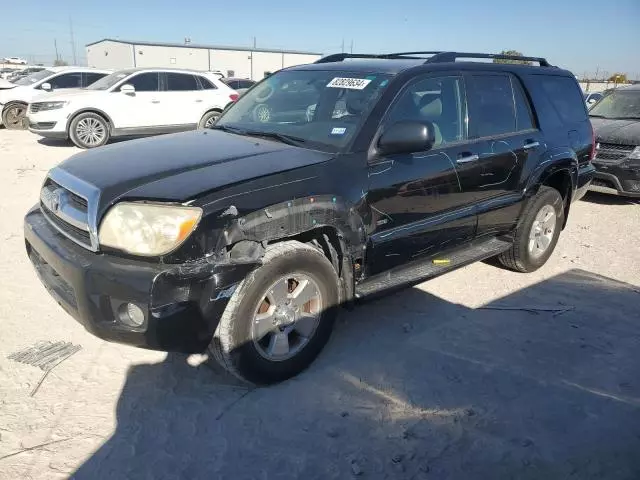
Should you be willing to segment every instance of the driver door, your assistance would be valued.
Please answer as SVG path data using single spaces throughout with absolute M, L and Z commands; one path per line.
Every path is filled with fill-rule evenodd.
M 113 120 L 115 129 L 137 129 L 166 125 L 168 114 L 162 115 L 162 101 L 160 89 L 159 72 L 144 72 L 128 78 L 123 84 L 129 84 L 135 88 L 135 92 L 131 94 L 122 93 L 119 87 L 111 93 L 110 104 L 107 111 Z
M 367 256 L 367 273 L 376 274 L 398 265 L 456 246 L 473 239 L 476 227 L 476 217 L 472 199 L 464 192 L 460 181 L 458 161 L 464 161 L 468 148 L 466 125 L 466 103 L 463 77 L 456 74 L 419 77 L 407 85 L 394 101 L 382 123 L 382 129 L 400 121 L 432 121 L 436 135 L 434 146 L 427 151 L 378 156 L 369 163 L 369 190 L 366 198 L 372 215 L 370 240 L 372 244 Z

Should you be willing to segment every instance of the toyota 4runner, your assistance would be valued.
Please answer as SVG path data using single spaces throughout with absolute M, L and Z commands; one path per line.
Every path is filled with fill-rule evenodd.
M 263 80 L 223 113 L 211 129 L 116 144 L 75 155 L 47 173 L 38 202 L 25 217 L 26 250 L 41 279 L 58 303 L 90 331 L 103 339 L 167 351 L 202 352 L 240 378 L 259 384 L 278 382 L 297 374 L 314 360 L 328 340 L 338 307 L 385 290 L 415 283 L 494 256 L 506 267 L 521 272 L 532 272 L 547 262 L 567 221 L 572 201 L 582 197 L 593 177 L 594 138 L 582 95 L 573 75 L 538 58 L 447 52 L 413 52 L 383 55 L 331 55 L 311 64 L 284 69 Z M 531 61 L 536 66 L 473 61 L 499 58 Z

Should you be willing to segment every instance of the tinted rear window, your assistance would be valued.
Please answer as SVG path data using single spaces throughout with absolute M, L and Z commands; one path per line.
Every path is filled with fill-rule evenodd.
M 564 123 L 575 123 L 583 121 L 587 119 L 587 115 L 582 94 L 576 82 L 572 78 L 557 76 L 541 76 L 540 80 L 542 88 L 550 100 L 552 105 Z

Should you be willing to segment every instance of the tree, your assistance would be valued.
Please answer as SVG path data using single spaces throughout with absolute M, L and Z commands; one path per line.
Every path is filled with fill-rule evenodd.
M 608 79 L 609 82 L 620 83 L 628 83 L 627 75 L 623 73 L 615 73 L 610 77 Z
M 68 66 L 68 63 L 65 61 L 61 59 L 57 59 L 53 62 L 53 66 Z
M 497 58 L 492 61 L 495 63 L 499 63 L 508 64 L 506 63 L 519 64 L 530 65 L 531 62 L 524 60 L 519 60 L 501 59 Z M 522 53 L 515 50 L 504 50 L 499 54 L 503 55 L 518 56 L 523 56 Z

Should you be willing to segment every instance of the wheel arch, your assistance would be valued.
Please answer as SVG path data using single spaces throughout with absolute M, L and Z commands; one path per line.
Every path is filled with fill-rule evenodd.
M 66 131 L 69 136 L 70 134 L 70 128 L 71 124 L 75 118 L 79 115 L 83 113 L 93 113 L 102 116 L 108 123 L 111 137 L 113 135 L 115 127 L 113 122 L 111 118 L 107 113 L 102 110 L 98 108 L 92 107 L 87 107 L 78 110 L 69 116 L 66 125 Z

